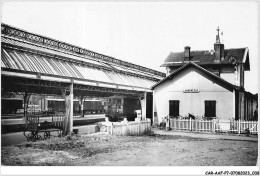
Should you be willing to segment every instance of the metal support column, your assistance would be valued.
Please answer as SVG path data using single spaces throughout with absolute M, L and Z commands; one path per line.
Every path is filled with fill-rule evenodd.
M 67 135 L 72 132 L 73 128 L 73 82 L 69 85 L 68 89 L 64 89 L 63 88 L 62 93 L 65 99 L 65 112 L 66 110 L 65 117 L 63 123 L 63 135 Z
M 141 99 L 141 106 L 142 116 L 142 120 L 146 120 L 146 114 L 147 104 L 146 106 L 147 102 L 147 92 L 144 92 L 144 97 L 142 101 Z
M 26 91 L 23 98 L 24 98 L 24 118 L 26 127 L 27 129 L 28 123 L 28 119 L 27 121 L 28 113 L 28 104 L 30 96 L 30 93 L 29 95 Z
M 70 123 L 69 132 L 72 132 L 73 128 L 73 82 L 72 82 L 69 87 L 70 95 L 69 94 L 70 98 L 70 107 L 69 122 L 70 122 L 69 125 Z

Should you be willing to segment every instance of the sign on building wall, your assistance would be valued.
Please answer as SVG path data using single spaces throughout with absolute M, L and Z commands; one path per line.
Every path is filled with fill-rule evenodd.
M 200 92 L 199 89 L 185 89 L 184 88 L 183 93 L 199 93 Z

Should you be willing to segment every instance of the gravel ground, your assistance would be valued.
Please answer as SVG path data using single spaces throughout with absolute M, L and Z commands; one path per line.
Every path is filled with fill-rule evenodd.
M 53 138 L 36 142 L 28 142 L 16 145 L 6 147 L 2 147 L 1 156 L 2 165 L 21 166 L 29 166 L 33 165 L 40 166 L 46 166 L 50 165 L 55 166 L 127 166 L 255 166 L 257 161 L 258 149 L 257 141 L 228 139 L 197 138 L 201 134 L 197 134 L 197 137 L 178 134 L 178 135 L 165 134 L 155 129 L 155 135 L 133 136 L 112 136 L 105 133 L 99 133 L 77 136 L 69 136 L 62 138 Z

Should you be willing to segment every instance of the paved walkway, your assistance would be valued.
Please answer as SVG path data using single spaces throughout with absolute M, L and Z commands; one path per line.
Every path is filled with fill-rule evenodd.
M 202 133 L 190 132 L 172 131 L 173 130 L 168 131 L 164 130 L 154 129 L 155 134 L 165 135 L 169 135 L 184 136 L 196 138 L 216 139 L 233 140 L 251 141 L 258 141 L 258 135 L 248 135 L 250 136 L 234 134 L 218 133 L 212 134 L 214 133 Z

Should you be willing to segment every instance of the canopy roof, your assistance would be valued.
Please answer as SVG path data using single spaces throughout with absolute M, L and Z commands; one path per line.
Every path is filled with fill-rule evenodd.
M 165 74 L 157 71 L 123 61 L 97 53 L 72 45 L 42 36 L 30 33 L 20 29 L 15 28 L 5 24 L 2 24 L 1 31 L 2 31 L 1 42 L 1 62 L 2 76 L 15 76 L 32 79 L 41 79 L 62 82 L 67 78 L 70 82 L 72 78 L 75 83 L 85 85 L 100 86 L 106 88 L 125 89 L 143 91 L 147 90 L 161 79 L 165 77 Z

